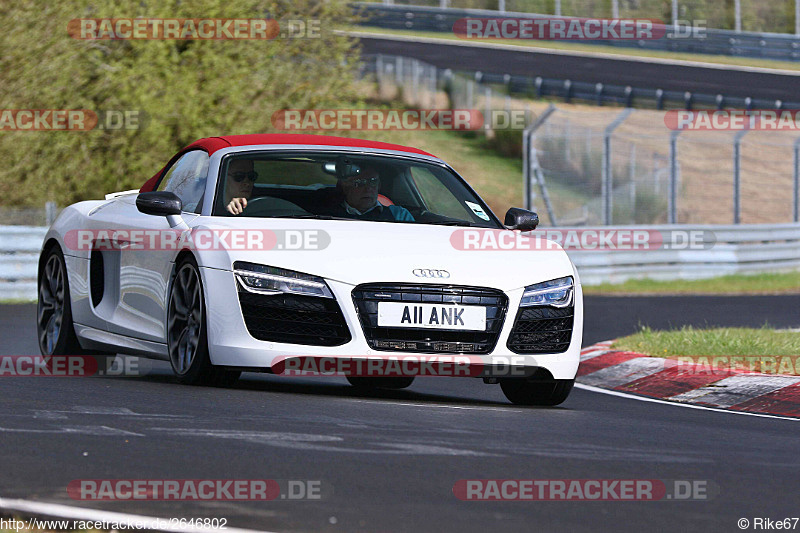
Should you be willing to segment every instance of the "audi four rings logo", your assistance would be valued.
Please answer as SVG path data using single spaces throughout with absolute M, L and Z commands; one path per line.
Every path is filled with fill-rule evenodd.
M 450 273 L 446 270 L 428 269 L 415 269 L 411 272 L 418 277 L 433 278 L 437 278 L 441 279 L 450 277 Z

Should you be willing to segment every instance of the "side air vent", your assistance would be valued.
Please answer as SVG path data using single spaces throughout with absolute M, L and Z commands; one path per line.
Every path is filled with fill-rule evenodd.
M 99 305 L 103 298 L 104 292 L 104 266 L 103 255 L 101 251 L 96 250 L 91 252 L 90 261 L 90 288 L 92 304 L 95 308 Z

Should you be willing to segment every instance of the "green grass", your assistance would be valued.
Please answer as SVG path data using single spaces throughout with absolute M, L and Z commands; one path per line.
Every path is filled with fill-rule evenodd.
M 520 159 L 501 156 L 487 146 L 482 135 L 471 135 L 457 132 L 433 131 L 382 131 L 370 132 L 371 139 L 411 146 L 427 151 L 451 164 L 456 171 L 466 179 L 501 219 L 509 207 L 521 207 L 523 199 L 522 163 Z
M 617 284 L 606 283 L 592 286 L 584 286 L 584 294 L 595 295 L 666 294 L 800 294 L 800 271 L 785 273 L 770 273 L 751 275 L 730 275 L 702 280 L 691 280 L 657 281 L 649 279 L 637 280 L 629 280 L 623 283 Z
M 558 41 L 497 39 L 461 39 L 452 33 L 446 32 L 416 31 L 396 30 L 358 26 L 350 26 L 342 29 L 353 31 L 389 35 L 435 38 L 465 42 L 472 41 L 479 43 L 489 43 L 524 46 L 537 49 L 603 53 L 624 56 L 651 58 L 657 58 L 738 66 L 746 66 L 773 69 L 792 70 L 800 71 L 800 63 L 795 62 L 719 55 L 685 53 L 610 46 Z
M 671 358 L 682 356 L 719 356 L 725 359 L 705 360 L 701 358 L 693 359 L 697 364 L 701 364 L 753 370 L 768 373 L 793 374 L 797 375 L 800 370 L 800 331 L 776 330 L 765 327 L 759 329 L 747 328 L 732 328 L 696 329 L 690 326 L 685 326 L 679 330 L 665 331 L 656 331 L 644 326 L 638 333 L 617 340 L 612 346 L 615 350 L 631 351 L 658 357 Z

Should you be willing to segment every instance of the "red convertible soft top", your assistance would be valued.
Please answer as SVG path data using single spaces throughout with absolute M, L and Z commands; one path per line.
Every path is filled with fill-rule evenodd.
M 235 135 L 200 139 L 187 146 L 172 158 L 169 163 L 143 185 L 139 192 L 148 192 L 154 189 L 159 178 L 166 168 L 174 161 L 188 151 L 196 149 L 205 150 L 210 155 L 221 149 L 237 146 L 260 145 L 312 145 L 341 146 L 399 151 L 431 156 L 431 154 L 421 150 L 405 146 L 388 143 L 343 137 L 303 134 L 251 134 L 247 135 Z

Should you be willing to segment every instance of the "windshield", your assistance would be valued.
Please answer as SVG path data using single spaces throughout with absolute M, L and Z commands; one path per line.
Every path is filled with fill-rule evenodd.
M 250 153 L 227 156 L 222 163 L 213 214 L 217 216 L 275 218 L 327 218 L 384 222 L 467 226 L 503 228 L 488 207 L 459 177 L 444 167 L 419 161 L 383 156 L 366 156 L 332 152 Z

